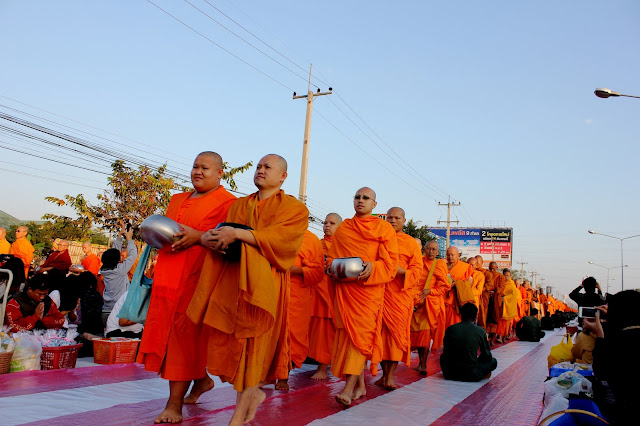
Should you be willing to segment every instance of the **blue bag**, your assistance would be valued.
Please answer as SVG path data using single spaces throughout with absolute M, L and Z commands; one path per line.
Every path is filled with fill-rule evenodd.
M 147 278 L 144 273 L 152 247 L 147 244 L 144 248 L 140 257 L 129 288 L 126 300 L 117 316 L 117 317 L 130 320 L 137 323 L 144 324 L 146 318 L 150 300 L 152 285 L 152 279 Z

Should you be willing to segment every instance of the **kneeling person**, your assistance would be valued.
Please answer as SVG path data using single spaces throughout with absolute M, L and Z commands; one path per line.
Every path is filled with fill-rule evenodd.
M 535 308 L 531 308 L 529 316 L 524 316 L 516 325 L 516 335 L 519 340 L 522 341 L 539 342 L 541 338 L 545 337 L 545 332 L 541 328 L 541 322 L 536 317 L 539 311 Z
M 59 311 L 57 306 L 48 295 L 48 291 L 50 287 L 50 279 L 48 275 L 38 274 L 28 280 L 25 290 L 12 296 L 6 306 L 6 315 L 5 313 L 6 324 L 12 332 L 27 331 L 37 329 L 59 329 L 63 326 L 65 319 L 63 315 Z
M 492 357 L 488 344 L 486 332 L 474 323 L 478 314 L 478 308 L 472 303 L 467 303 L 460 308 L 462 322 L 450 326 L 445 332 L 443 353 L 440 359 L 441 368 L 445 379 L 470 382 L 476 382 L 491 376 L 491 372 L 497 368 L 497 360 Z M 480 356 L 476 355 L 480 349 Z

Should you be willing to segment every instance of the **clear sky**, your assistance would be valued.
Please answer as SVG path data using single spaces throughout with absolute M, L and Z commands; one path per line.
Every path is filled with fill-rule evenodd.
M 312 61 L 319 88 L 334 87 L 334 94 L 316 99 L 312 126 L 308 190 L 311 212 L 319 217 L 334 210 L 346 217 L 353 214 L 351 202 L 355 189 L 367 185 L 377 190 L 379 213 L 397 205 L 406 209 L 407 216 L 430 226 L 446 217 L 446 210 L 436 204 L 450 196 L 464 206 L 453 211 L 463 227 L 501 223 L 514 228 L 514 260 L 528 262 L 524 269 L 538 271 L 548 284 L 567 294 L 586 275 L 594 275 L 606 286 L 606 270 L 587 264 L 589 260 L 608 267 L 620 265 L 619 241 L 587 233 L 588 228 L 619 237 L 640 234 L 638 189 L 640 100 L 625 98 L 598 99 L 592 92 L 598 86 L 640 96 L 640 5 L 637 1 L 489 2 L 274 1 L 189 0 L 194 5 L 297 73 L 298 77 L 237 38 L 184 1 L 152 0 L 209 39 L 203 38 L 146 1 L 61 2 L 4 0 L 0 2 L 0 112 L 18 115 L 11 108 L 47 119 L 92 133 L 85 138 L 188 172 L 194 155 L 203 150 L 217 150 L 233 166 L 275 151 L 287 158 L 290 172 L 284 190 L 297 195 L 305 114 L 305 100 L 292 100 L 292 91 L 306 93 L 305 73 Z M 45 212 L 64 212 L 43 200 L 45 196 L 83 193 L 91 199 L 106 182 L 103 175 L 9 151 L 6 147 L 52 156 L 52 152 L 0 135 L 0 209 L 22 219 L 39 219 Z M 640 237 L 625 243 L 625 288 L 640 288 Z M 117 137 L 31 108 L 15 100 L 127 138 Z M 611 270 L 611 291 L 620 290 L 620 268 Z M 252 192 L 252 171 L 240 178 L 241 190 Z M 215 10 L 213 5 L 268 44 L 269 48 Z M 217 47 L 213 41 L 273 78 L 276 82 Z M 73 165 L 89 164 L 68 156 Z

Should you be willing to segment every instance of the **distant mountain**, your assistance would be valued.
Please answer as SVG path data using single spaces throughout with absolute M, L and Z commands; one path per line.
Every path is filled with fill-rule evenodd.
M 5 212 L 0 210 L 0 226 L 9 227 L 12 225 L 17 225 L 24 221 L 22 221 L 12 216 Z

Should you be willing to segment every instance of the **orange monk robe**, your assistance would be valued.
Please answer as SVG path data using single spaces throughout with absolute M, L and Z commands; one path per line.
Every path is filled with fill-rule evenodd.
M 446 328 L 461 321 L 456 293 L 456 289 L 452 288 L 445 299 L 446 315 Z M 455 281 L 465 281 L 473 276 L 473 270 L 470 265 L 464 262 L 459 261 L 449 270 L 449 274 L 453 282 L 454 287 L 455 285 Z
M 480 271 L 474 270 L 472 275 L 473 279 L 472 287 L 472 291 L 475 298 L 475 303 L 476 307 L 480 307 L 480 301 L 484 288 L 485 282 L 485 278 L 484 274 Z
M 525 287 L 521 285 L 518 289 L 521 295 L 521 300 L 519 303 L 519 307 L 518 320 L 528 315 L 529 309 L 528 299 L 527 295 L 528 293 Z
M 360 257 L 365 262 L 370 261 L 373 265 L 372 273 L 366 280 L 348 281 L 335 281 L 334 322 L 336 329 L 331 361 L 333 376 L 360 375 L 367 360 L 371 361 L 370 368 L 373 375 L 377 374 L 377 365 L 382 359 L 382 346 L 381 337 L 382 313 L 385 285 L 394 278 L 399 264 L 396 232 L 389 223 L 373 215 L 364 217 L 355 216 L 350 219 L 345 219 L 337 229 L 328 256 L 329 260 L 347 257 Z
M 311 232 L 307 230 L 304 235 L 301 247 L 293 266 L 302 267 L 303 276 L 291 274 L 289 313 L 291 352 L 291 359 L 294 366 L 300 368 L 308 355 L 309 341 L 309 329 L 311 320 L 312 290 L 324 277 L 324 255 L 322 245 L 317 237 Z
M 555 313 L 556 309 L 556 301 L 554 297 L 550 295 L 547 295 L 546 298 L 546 305 L 548 312 L 552 315 Z
M 88 271 L 92 273 L 96 276 L 99 274 L 99 270 L 101 265 L 101 262 L 97 255 L 93 253 L 91 253 L 83 259 L 82 259 L 81 263 L 85 271 Z
M 234 384 L 234 389 L 240 392 L 261 382 L 287 378 L 291 364 L 290 355 L 288 310 L 290 278 L 289 270 L 295 261 L 308 225 L 308 210 L 301 202 L 281 190 L 268 198 L 259 201 L 257 193 L 238 199 L 230 209 L 226 221 L 250 226 L 258 246 L 241 243 L 241 259 L 235 262 L 226 261 L 219 254 L 208 251 L 202 269 L 197 289 L 193 297 L 187 313 L 192 322 L 207 324 L 209 331 L 207 361 L 208 372 Z
M 382 359 L 388 361 L 401 361 L 409 366 L 411 357 L 411 340 L 410 327 L 413 310 L 415 289 L 421 276 L 423 264 L 421 251 L 414 238 L 404 233 L 396 233 L 397 237 L 399 257 L 399 266 L 405 270 L 405 275 L 396 275 L 392 281 L 386 284 L 384 294 L 383 314 L 381 334 L 383 346 Z
M 20 238 L 15 241 L 11 246 L 9 253 L 22 260 L 24 264 L 25 272 L 25 277 L 28 277 L 28 272 L 33 259 L 34 248 L 32 244 L 25 238 Z
M 418 304 L 417 308 L 413 315 L 411 338 L 411 346 L 429 348 L 433 351 L 437 350 L 442 347 L 445 330 L 445 322 L 446 318 L 444 297 L 451 288 L 451 284 L 448 278 L 448 271 L 445 259 L 436 259 L 432 262 L 427 256 L 423 256 L 423 270 L 416 289 L 415 296 L 415 300 Z M 418 297 L 420 293 L 426 286 L 431 290 L 425 299 L 423 304 L 418 302 Z M 436 268 L 433 273 L 429 283 L 425 283 L 432 267 Z
M 4 238 L 0 239 L 0 254 L 9 254 L 11 248 L 11 244 L 5 239 L 7 238 Z
M 516 286 L 514 281 L 510 279 L 505 281 L 503 293 L 504 296 L 503 300 L 502 317 L 498 323 L 497 334 L 502 336 L 507 335 L 514 322 L 518 317 L 518 305 L 521 300 L 521 294 Z
M 488 331 L 488 317 L 490 305 L 490 301 L 495 287 L 493 274 L 489 270 L 482 268 L 478 268 L 476 272 L 481 272 L 485 277 L 482 293 L 480 297 L 478 309 L 479 309 L 477 324 L 483 328 Z
M 312 287 L 312 299 L 309 347 L 308 356 L 313 359 L 322 364 L 328 365 L 331 361 L 331 354 L 335 333 L 335 328 L 333 322 L 335 290 L 333 282 L 330 276 L 325 274 L 322 279 L 316 286 Z M 324 254 L 326 255 L 333 241 L 333 237 L 326 237 L 321 240 Z
M 137 362 L 144 363 L 146 370 L 158 372 L 165 379 L 177 381 L 187 381 L 204 377 L 206 365 L 206 331 L 201 325 L 195 326 L 187 320 L 185 313 L 196 287 L 204 257 L 207 249 L 197 243 L 185 250 L 172 252 L 170 246 L 160 250 L 153 280 L 153 288 Z M 221 186 L 217 189 L 201 197 L 189 198 L 193 192 L 181 193 L 173 196 L 167 209 L 166 216 L 180 223 L 200 231 L 205 231 L 215 227 L 225 220 L 230 207 L 236 198 Z
M 548 312 L 548 308 L 546 295 L 542 294 L 538 295 L 539 304 L 539 308 L 540 312 L 539 313 L 541 318 L 545 316 L 546 312 Z

